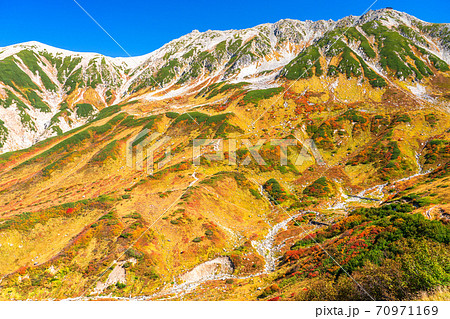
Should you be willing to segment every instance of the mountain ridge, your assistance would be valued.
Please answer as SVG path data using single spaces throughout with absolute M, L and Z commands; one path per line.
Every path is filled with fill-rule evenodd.
M 389 75 L 379 60 L 378 53 L 384 44 L 373 40 L 374 34 L 369 35 L 360 27 L 374 21 L 394 30 L 407 42 L 386 59 L 389 68 L 401 64 L 397 74 L 404 72 L 408 75 L 417 73 L 416 77 L 428 76 L 431 71 L 423 62 L 446 65 L 450 62 L 450 43 L 445 35 L 448 25 L 428 23 L 402 12 L 390 9 L 369 11 L 361 16 L 350 16 L 337 20 L 302 21 L 291 19 L 283 19 L 273 23 L 267 23 L 240 30 L 209 30 L 204 32 L 194 31 L 171 41 L 156 50 L 138 57 L 109 57 L 96 53 L 63 50 L 33 41 L 0 48 L 0 60 L 10 72 L 2 82 L 0 73 L 0 100 L 3 106 L 15 105 L 15 111 L 0 109 L 1 119 L 9 119 L 0 132 L 0 145 L 2 153 L 33 145 L 24 140 L 35 142 L 76 127 L 86 122 L 90 116 L 107 106 L 136 99 L 137 94 L 149 101 L 170 98 L 178 94 L 185 94 L 202 85 L 209 85 L 216 81 L 243 81 L 247 78 L 256 78 L 265 73 L 282 73 L 272 75 L 267 87 L 273 86 L 280 75 L 292 79 L 303 75 L 295 72 L 312 71 L 308 66 L 310 55 L 322 64 L 326 69 L 335 55 L 326 46 L 339 44 L 338 55 L 344 54 L 347 60 L 328 72 L 326 76 L 344 72 L 349 76 L 364 76 L 374 83 L 383 83 L 382 78 Z M 395 54 L 402 54 L 411 44 L 426 52 L 414 52 L 402 61 L 393 61 Z M 11 88 L 11 80 L 16 82 L 15 76 L 28 77 L 23 88 Z M 299 70 L 290 72 L 281 68 L 293 63 L 296 58 L 299 64 L 293 66 Z M 92 105 L 76 116 L 77 103 Z M 40 111 L 47 110 L 46 114 L 29 110 L 38 106 Z M 405 61 L 414 56 L 415 67 Z M 21 90 L 35 90 L 32 97 Z M 439 42 L 433 35 L 438 35 L 444 32 Z M 306 52 L 308 48 L 314 49 L 318 52 Z M 375 55 L 367 57 L 367 51 Z M 343 46 L 350 48 L 341 51 Z M 352 38 L 347 34 L 350 29 Z M 349 70 L 350 64 L 355 70 Z M 28 66 L 22 59 L 27 59 Z M 7 131 L 16 132 L 10 135 Z M 330 38 L 324 39 L 328 33 Z
M 81 55 L 85 54 L 106 57 L 112 59 L 118 59 L 139 58 L 147 56 L 159 50 L 172 42 L 175 42 L 191 34 L 202 34 L 218 32 L 228 32 L 245 31 L 264 26 L 273 26 L 286 21 L 290 22 L 311 23 L 317 23 L 321 22 L 336 23 L 342 22 L 347 19 L 354 20 L 362 19 L 366 16 L 365 21 L 366 22 L 379 18 L 379 14 L 387 12 L 394 12 L 404 17 L 408 17 L 420 22 L 430 25 L 443 25 L 450 26 L 450 23 L 437 23 L 429 22 L 420 19 L 405 12 L 404 12 L 393 9 L 382 8 L 384 9 L 370 10 L 363 15 L 359 16 L 350 15 L 338 20 L 326 19 L 316 20 L 301 20 L 290 18 L 284 18 L 272 23 L 264 23 L 256 25 L 255 26 L 241 29 L 230 29 L 222 30 L 210 29 L 205 31 L 193 30 L 191 32 L 171 40 L 159 48 L 143 55 L 131 56 L 124 56 L 112 57 L 98 52 L 80 51 L 75 51 L 68 49 L 63 49 L 34 40 L 27 41 L 9 45 L 0 48 L 2 50 L 18 46 L 41 46 L 49 48 L 52 50 L 63 52 L 70 54 Z

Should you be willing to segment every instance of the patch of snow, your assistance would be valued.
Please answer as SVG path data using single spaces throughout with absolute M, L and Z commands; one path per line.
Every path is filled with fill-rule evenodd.
M 419 97 L 424 97 L 426 94 L 426 88 L 418 83 L 417 82 L 416 86 L 407 86 L 410 91 L 415 95 Z

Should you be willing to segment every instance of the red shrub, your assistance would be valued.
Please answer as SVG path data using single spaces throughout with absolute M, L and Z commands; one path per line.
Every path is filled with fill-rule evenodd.
M 274 297 L 270 299 L 267 300 L 269 301 L 279 301 L 280 300 L 280 296 L 276 296 L 278 297 Z
M 300 256 L 300 252 L 297 250 L 290 250 L 286 252 L 286 258 L 289 260 L 298 260 Z
M 19 268 L 17 272 L 21 275 L 24 275 L 26 272 L 27 271 L 27 267 L 25 266 L 23 266 Z

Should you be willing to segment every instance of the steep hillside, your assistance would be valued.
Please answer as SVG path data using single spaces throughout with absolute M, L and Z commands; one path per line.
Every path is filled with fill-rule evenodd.
M 89 299 L 116 298 L 214 300 L 270 300 L 416 299 L 449 285 L 449 192 L 450 85 L 448 25 L 427 23 L 395 10 L 383 9 L 358 17 L 347 17 L 338 21 L 305 21 L 284 20 L 244 30 L 192 32 L 140 58 L 110 58 L 95 54 L 68 52 L 32 42 L 0 49 L 0 142 L 3 152 L 0 159 L 0 299 Z M 157 131 L 159 137 L 148 142 L 150 147 L 158 145 L 151 165 L 152 175 L 135 164 L 130 168 L 127 150 L 138 152 L 140 142 Z M 210 144 L 195 149 L 193 139 L 216 139 Z M 170 147 L 171 158 L 167 161 L 165 147 Z M 280 145 L 280 139 L 290 140 L 289 146 Z M 130 144 L 129 140 L 144 132 L 141 137 Z M 222 148 L 223 156 L 212 156 Z M 426 277 L 424 269 L 434 270 Z

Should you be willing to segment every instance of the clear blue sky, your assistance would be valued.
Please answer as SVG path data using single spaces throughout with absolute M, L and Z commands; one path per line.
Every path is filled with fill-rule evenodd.
M 268 1 L 264 0 L 250 1 L 239 0 L 199 1 L 89 0 L 76 0 L 132 55 L 141 55 L 151 52 L 171 40 L 197 29 L 201 31 L 210 30 L 241 29 L 268 22 L 275 22 L 284 18 L 307 20 L 331 19 L 336 20 L 348 15 L 360 15 L 374 0 L 348 1 L 298 0 Z M 96 52 L 111 56 L 122 56 L 126 55 L 72 0 L 0 0 L 0 47 L 17 43 L 34 40 L 69 50 Z M 372 8 L 377 9 L 389 6 L 399 11 L 403 11 L 429 22 L 450 23 L 450 0 L 379 0 Z

